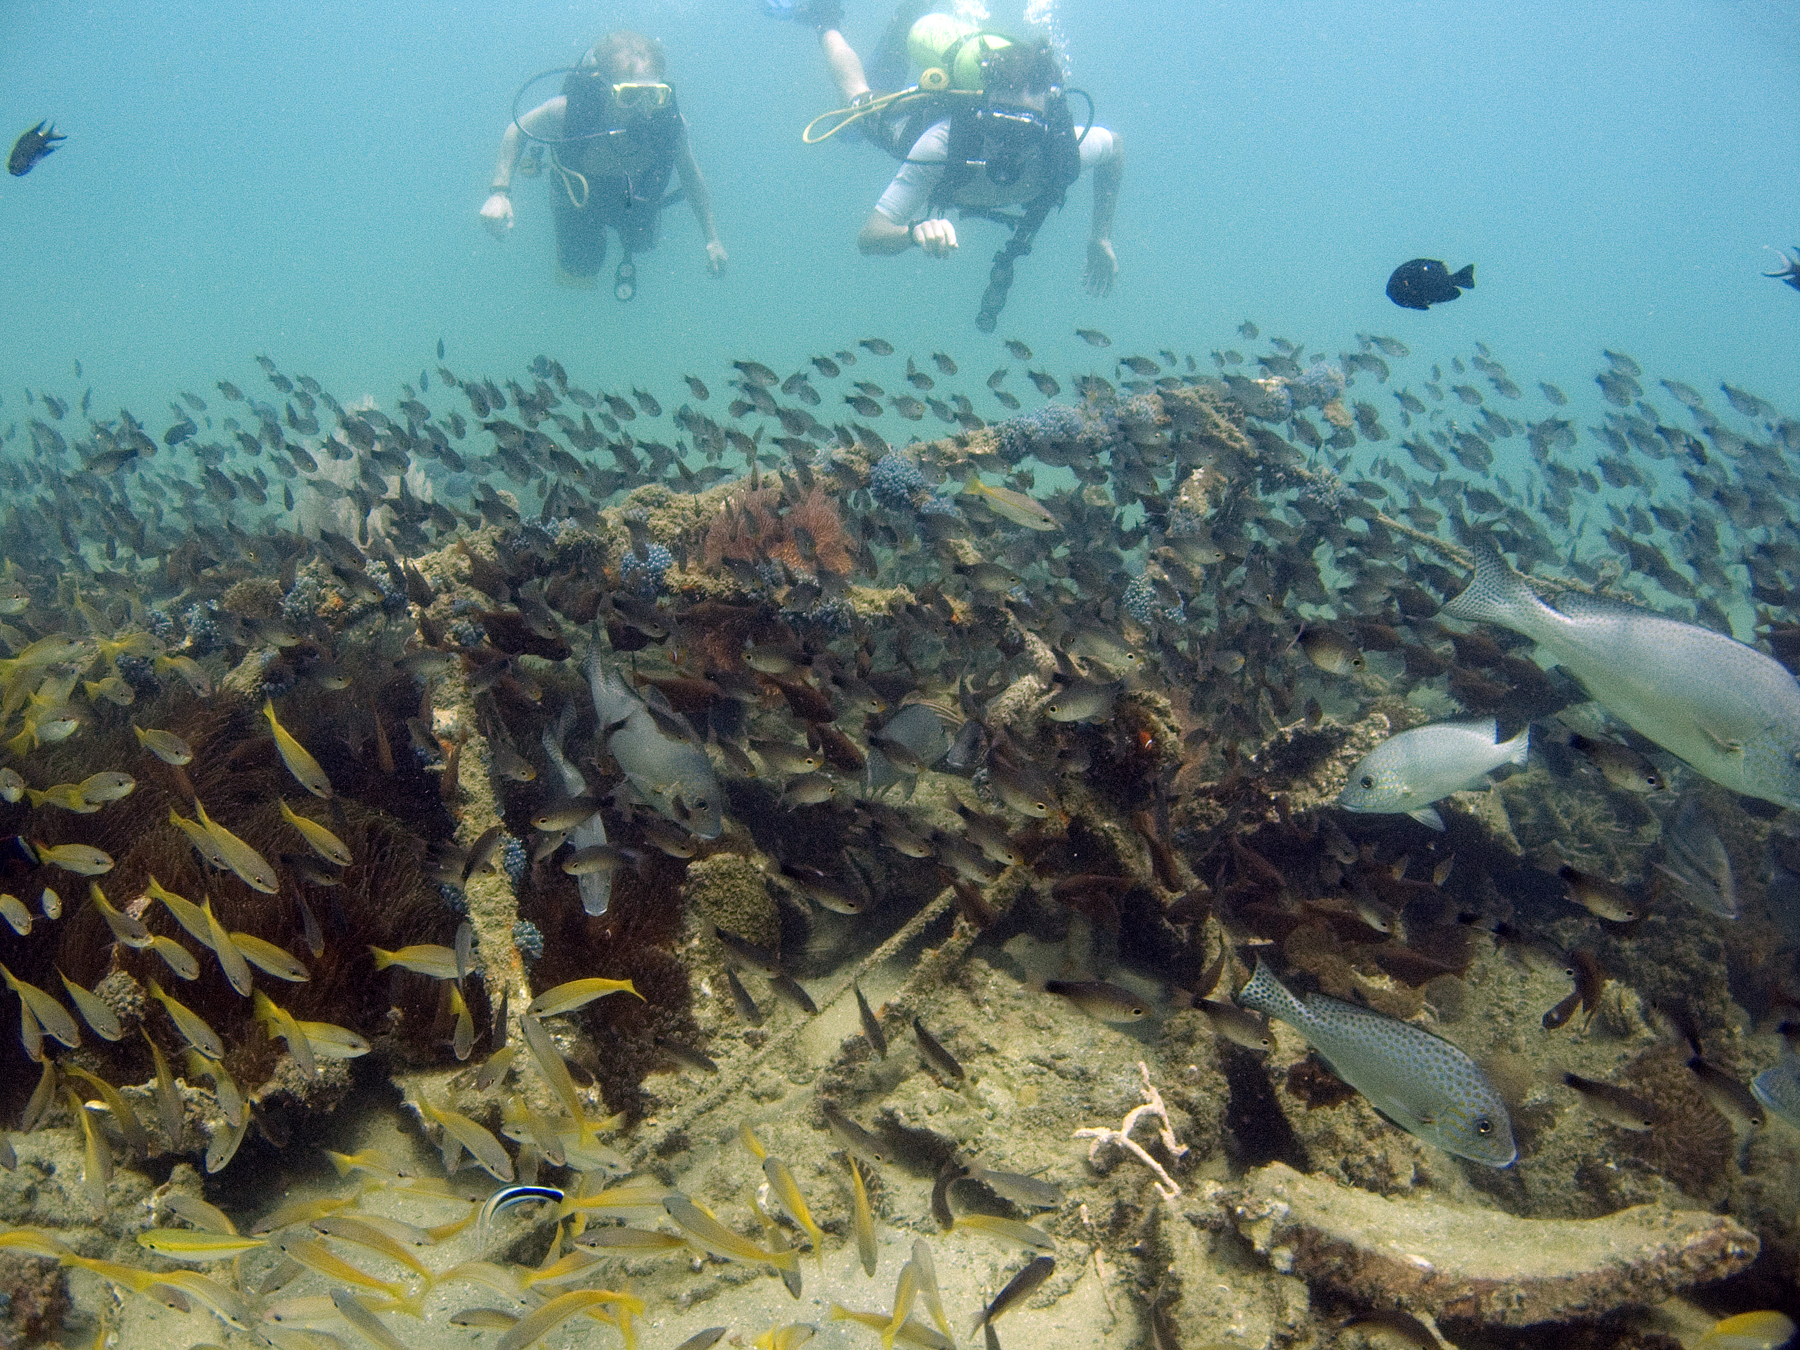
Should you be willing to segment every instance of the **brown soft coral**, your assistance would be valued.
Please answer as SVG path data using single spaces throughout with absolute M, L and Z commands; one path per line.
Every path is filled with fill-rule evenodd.
M 751 564 L 776 560 L 798 575 L 847 575 L 853 562 L 836 502 L 821 484 L 815 483 L 802 499 L 784 507 L 779 488 L 751 490 L 732 500 L 708 528 L 703 551 L 708 566 L 716 568 L 727 559 Z

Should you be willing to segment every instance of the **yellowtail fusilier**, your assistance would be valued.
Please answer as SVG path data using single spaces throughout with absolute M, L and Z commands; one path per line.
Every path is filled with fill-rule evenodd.
M 165 730 L 140 728 L 134 723 L 132 729 L 140 744 L 147 750 L 163 761 L 177 767 L 190 763 L 193 757 L 191 747 L 181 737 Z
M 327 860 L 341 867 L 350 866 L 354 860 L 347 846 L 329 829 L 294 812 L 282 798 L 279 803 L 283 818 L 298 831 L 312 848 Z
M 167 995 L 153 978 L 150 982 L 150 994 L 163 1004 L 177 1028 L 190 1045 L 207 1059 L 216 1062 L 223 1060 L 225 1052 L 223 1041 L 206 1022 L 185 1005 Z
M 1333 1073 L 1363 1094 L 1377 1110 L 1405 1130 L 1445 1150 L 1494 1167 L 1508 1167 L 1518 1158 L 1506 1104 L 1470 1056 L 1448 1041 L 1411 1024 L 1320 993 L 1296 996 L 1261 964 L 1236 999 L 1237 1004 L 1289 1024 L 1326 1060 Z
M 0 977 L 4 978 L 5 984 L 19 996 L 22 1006 L 44 1030 L 67 1047 L 76 1048 L 81 1042 L 75 1018 L 52 996 L 36 986 L 17 978 L 4 965 L 0 965 Z
M 1532 639 L 1614 715 L 1721 786 L 1788 807 L 1800 807 L 1800 683 L 1776 660 L 1723 634 L 1608 599 L 1567 591 L 1554 607 L 1542 600 L 1489 544 L 1475 545 L 1476 575 L 1467 588 L 1439 612 L 1455 619 L 1496 623 Z
M 1492 718 L 1480 721 L 1439 723 L 1400 732 L 1375 747 L 1356 764 L 1336 803 L 1348 811 L 1381 814 L 1405 814 L 1435 829 L 1444 829 L 1442 818 L 1431 804 L 1453 793 L 1480 785 L 1488 772 L 1507 763 L 1523 765 L 1528 761 L 1529 726 L 1507 741 L 1497 741 L 1497 723 Z

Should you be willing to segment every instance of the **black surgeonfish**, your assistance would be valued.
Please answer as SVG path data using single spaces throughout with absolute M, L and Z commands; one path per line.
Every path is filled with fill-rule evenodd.
M 53 152 L 66 137 L 55 132 L 53 122 L 45 131 L 46 121 L 40 121 L 37 125 L 21 134 L 13 146 L 8 163 L 9 173 L 14 176 L 22 176 L 29 172 L 42 158 Z
M 1455 299 L 1466 289 L 1474 288 L 1474 267 L 1472 263 L 1452 275 L 1441 260 L 1418 258 L 1409 261 L 1396 268 L 1387 282 L 1386 294 L 1398 306 L 1425 311 L 1430 305 Z

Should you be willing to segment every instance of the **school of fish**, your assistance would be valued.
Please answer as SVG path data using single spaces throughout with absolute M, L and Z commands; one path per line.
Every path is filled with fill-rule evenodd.
M 885 1310 L 829 1309 L 892 1345 L 947 1346 L 1055 1293 L 1079 1193 L 962 1155 L 921 1170 L 875 1122 L 880 1100 L 805 1089 L 817 1156 L 771 1153 L 744 1108 L 736 1137 L 750 1200 L 724 1208 L 658 1178 L 653 1073 L 735 1083 L 780 1031 L 854 1007 L 853 1059 L 962 1095 L 984 1072 L 978 1036 L 937 1034 L 930 1003 L 864 996 L 877 951 L 898 933 L 1037 939 L 1063 955 L 1028 991 L 1130 1068 L 1153 1029 L 1186 1018 L 1262 1090 L 1344 1112 L 1497 1174 L 1530 1168 L 1544 1113 L 1577 1116 L 1672 1183 L 1695 1110 L 1729 1137 L 1800 1128 L 1800 534 L 1800 420 L 1728 383 L 1721 402 L 1606 351 L 1585 425 L 1561 386 L 1513 377 L 1488 348 L 1432 361 L 1387 336 L 1332 354 L 1274 337 L 1260 353 L 1124 355 L 1059 380 L 1012 337 L 973 396 L 952 384 L 969 359 L 866 339 L 776 366 L 743 357 L 683 380 L 685 399 L 587 389 L 548 356 L 510 380 L 426 370 L 384 410 L 257 359 L 267 391 L 221 379 L 153 419 L 42 389 L 0 402 L 0 974 L 18 1017 L 0 1055 L 0 1162 L 13 1169 L 35 1132 L 66 1130 L 92 1212 L 108 1213 L 123 1169 L 271 1167 L 356 1087 L 392 1073 L 440 1176 L 382 1147 L 336 1154 L 333 1194 L 234 1216 L 170 1181 L 130 1250 L 94 1257 L 39 1223 L 0 1227 L 0 1246 L 273 1345 L 400 1344 L 430 1306 L 504 1350 L 601 1322 L 632 1346 L 654 1309 L 625 1276 L 651 1257 L 739 1264 L 800 1295 L 806 1262 L 845 1249 L 872 1280 L 887 1229 L 987 1236 L 1018 1257 L 970 1326 L 952 1330 L 926 1238 L 910 1244 Z M 1676 1089 L 1635 1062 L 1598 1078 L 1559 1057 L 1629 1006 L 1674 1057 Z M 1547 971 L 1568 997 L 1491 1027 L 1447 1011 L 1483 984 L 1521 988 Z M 554 1222 L 536 1265 L 488 1249 L 450 1263 L 446 1245 L 517 1230 L 527 1211 Z M 1508 1039 L 1528 1038 L 1534 1081 L 1486 1065 Z M 901 1213 L 899 1171 L 931 1192 L 930 1208 Z M 814 1166 L 828 1155 L 840 1197 L 825 1218 Z M 755 1344 L 798 1347 L 812 1326 L 773 1326 Z M 737 909 L 700 909 L 733 876 Z M 441 1222 L 394 1218 L 395 1199 Z

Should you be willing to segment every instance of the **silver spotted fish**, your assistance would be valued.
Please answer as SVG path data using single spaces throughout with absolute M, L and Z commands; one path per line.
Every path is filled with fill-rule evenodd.
M 1378 1111 L 1404 1130 L 1446 1151 L 1494 1167 L 1508 1167 L 1518 1158 L 1508 1112 L 1500 1095 L 1472 1059 L 1452 1043 L 1414 1025 L 1323 994 L 1295 995 L 1261 964 L 1235 1001 L 1241 1007 L 1264 1013 L 1295 1028 L 1326 1061 L 1333 1073 L 1363 1094 Z
M 1475 544 L 1476 574 L 1470 585 L 1439 612 L 1460 620 L 1496 623 L 1534 640 L 1614 715 L 1715 782 L 1739 793 L 1800 809 L 1800 683 L 1776 660 L 1723 634 L 1619 602 L 1576 592 L 1559 594 L 1556 608 L 1542 600 L 1489 544 Z
M 608 732 L 607 748 L 642 799 L 660 813 L 702 839 L 716 839 L 722 831 L 722 795 L 711 764 L 704 750 L 694 743 L 667 735 L 647 707 L 596 651 L 589 656 L 587 671 L 590 688 L 603 735 Z

